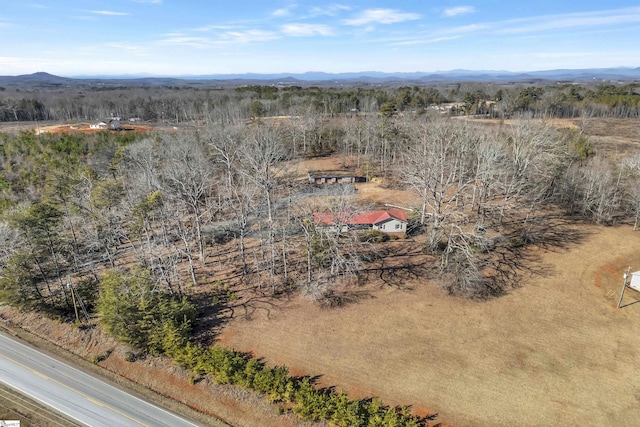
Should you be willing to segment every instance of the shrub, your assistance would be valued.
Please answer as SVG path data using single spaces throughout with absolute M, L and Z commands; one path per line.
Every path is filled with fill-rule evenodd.
M 511 237 L 508 242 L 509 247 L 514 249 L 522 247 L 526 244 L 525 243 L 521 237 Z
M 291 377 L 287 367 L 281 366 L 270 368 L 253 358 L 216 344 L 206 349 L 190 342 L 183 343 L 179 335 L 171 335 L 166 341 L 167 354 L 173 357 L 175 362 L 191 370 L 194 383 L 196 376 L 205 373 L 209 373 L 218 384 L 234 384 L 264 394 L 269 401 L 290 404 L 293 412 L 301 419 L 314 421 L 325 420 L 335 426 L 369 426 L 373 427 L 402 426 L 416 427 L 425 425 L 425 419 L 412 415 L 407 407 L 395 408 L 387 407 L 377 398 L 366 400 L 352 400 L 344 392 L 336 393 L 330 389 L 317 389 L 309 377 Z M 282 406 L 279 411 L 284 412 Z
M 359 237 L 360 241 L 370 243 L 380 243 L 385 242 L 389 240 L 389 235 L 379 230 L 368 230 L 360 233 Z
M 148 351 L 154 355 L 173 350 L 167 347 L 167 340 L 173 340 L 171 346 L 178 346 L 186 342 L 190 332 L 192 324 L 196 317 L 196 308 L 184 298 L 180 299 L 168 292 L 160 292 L 155 289 L 155 285 L 148 271 L 142 270 L 137 270 L 132 273 L 125 273 L 114 271 L 105 275 L 102 280 L 102 287 L 97 306 L 101 322 L 108 333 L 120 341 Z
M 107 350 L 107 351 L 103 353 L 98 355 L 94 355 L 91 359 L 92 363 L 97 364 L 105 360 L 109 357 L 112 352 L 112 350 Z

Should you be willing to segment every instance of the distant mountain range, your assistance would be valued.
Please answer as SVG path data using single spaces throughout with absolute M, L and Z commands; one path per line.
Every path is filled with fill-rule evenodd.
M 519 82 L 540 80 L 565 81 L 586 81 L 601 80 L 624 81 L 640 80 L 640 68 L 620 67 L 616 68 L 586 69 L 562 69 L 526 72 L 517 72 L 484 70 L 456 70 L 433 72 L 407 72 L 389 73 L 372 71 L 341 73 L 331 73 L 319 72 L 260 74 L 256 73 L 236 74 L 189 75 L 169 77 L 163 77 L 148 75 L 106 75 L 62 77 L 43 72 L 16 76 L 0 76 L 0 86 L 17 85 L 51 85 L 55 86 L 83 84 L 130 85 L 182 85 L 192 83 L 247 84 L 269 84 L 324 83 L 379 83 L 410 82 L 414 83 L 479 81 L 484 82 Z
M 308 82 L 319 81 L 323 82 L 330 81 L 361 81 L 365 82 L 404 81 L 494 81 L 503 80 L 508 81 L 537 79 L 550 80 L 621 79 L 626 80 L 640 79 L 640 68 L 624 68 L 591 69 L 565 69 L 525 72 L 469 70 L 456 70 L 432 72 L 405 72 L 389 73 L 373 71 L 341 73 L 309 72 L 298 74 L 287 73 L 271 74 L 226 74 L 199 76 L 185 76 L 179 77 L 184 79 L 249 80 L 287 80 L 291 79 Z

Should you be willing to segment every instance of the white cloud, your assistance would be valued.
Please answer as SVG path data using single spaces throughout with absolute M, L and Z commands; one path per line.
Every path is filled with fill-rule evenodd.
M 169 35 L 165 38 L 159 41 L 161 44 L 170 45 L 180 45 L 194 47 L 207 47 L 211 46 L 216 43 L 213 39 L 205 37 L 196 37 L 184 35 L 174 34 L 176 35 Z
M 470 34 L 485 32 L 493 27 L 488 24 L 480 23 L 461 26 L 455 26 L 437 29 L 431 29 L 427 31 L 413 31 L 402 34 L 396 34 L 391 37 L 387 37 L 373 38 L 368 40 L 369 43 L 374 43 L 392 46 L 415 45 L 435 43 L 458 39 L 468 36 Z M 375 30 L 372 26 L 370 30 Z
M 277 17 L 284 17 L 290 15 L 291 12 L 290 12 L 289 8 L 279 8 L 281 9 L 276 9 L 273 13 L 272 11 L 272 16 Z
M 451 17 L 463 14 L 471 13 L 475 12 L 475 8 L 472 6 L 460 6 L 458 7 L 448 8 L 444 10 L 442 16 L 447 17 Z
M 593 33 L 605 29 L 620 31 L 624 24 L 637 25 L 640 21 L 640 7 L 608 10 L 593 12 L 573 13 L 553 15 L 543 15 L 517 19 L 491 22 L 477 23 L 461 26 L 454 26 L 442 28 L 430 32 L 407 37 L 405 40 L 397 39 L 392 42 L 397 45 L 421 44 L 433 41 L 443 41 L 453 37 L 457 38 L 473 34 L 498 35 L 513 35 L 535 37 L 548 36 L 573 29 L 583 32 Z
M 465 33 L 471 33 L 475 32 L 482 31 L 492 28 L 491 24 L 482 23 L 477 24 L 472 24 L 461 26 L 453 27 L 443 32 L 450 33 L 458 34 Z
M 161 35 L 168 38 L 177 37 L 181 37 L 186 36 L 186 34 L 182 32 L 168 32 L 170 33 L 165 33 Z
M 399 42 L 389 43 L 390 46 L 405 46 L 409 45 L 428 44 L 441 42 L 460 38 L 462 36 L 444 36 L 440 37 L 426 39 L 416 39 L 403 41 Z
M 93 10 L 95 11 L 91 11 L 91 13 L 100 15 L 113 16 L 125 16 L 130 14 L 126 12 L 120 12 L 104 10 Z
M 239 28 L 238 26 L 230 25 L 210 25 L 206 26 L 192 29 L 192 31 L 201 32 L 208 32 L 218 30 L 230 30 L 234 29 Z
M 97 18 L 95 16 L 81 15 L 83 16 L 77 15 L 68 16 L 71 18 L 71 19 L 83 21 L 95 21 Z
M 248 43 L 261 42 L 273 40 L 278 38 L 277 34 L 273 32 L 269 31 L 259 30 L 248 30 L 244 31 L 228 31 L 222 34 L 221 38 L 225 41 L 236 43 Z
M 338 4 L 331 4 L 321 7 L 314 7 L 310 9 L 311 16 L 320 16 L 324 15 L 329 16 L 334 16 L 338 14 L 343 11 L 351 10 L 351 7 L 349 6 Z
M 29 59 L 25 58 L 17 57 L 12 57 L 0 56 L 0 65 L 10 66 L 13 65 L 17 65 L 23 63 L 27 63 Z
M 620 9 L 593 12 L 540 16 L 534 18 L 505 21 L 501 23 L 501 28 L 497 29 L 497 33 L 506 34 L 513 34 L 539 32 L 548 30 L 563 29 L 581 27 L 587 27 L 591 28 L 610 25 L 617 25 L 640 22 L 640 7 Z
M 359 26 L 373 23 L 386 24 L 390 24 L 419 19 L 422 16 L 416 13 L 403 12 L 393 9 L 370 9 L 363 12 L 359 17 L 352 19 L 344 20 L 343 23 L 347 25 Z
M 260 30 L 248 30 L 244 31 L 228 31 L 222 32 L 212 37 L 193 36 L 183 33 L 178 32 L 165 34 L 163 39 L 159 40 L 159 44 L 170 45 L 179 45 L 202 48 L 213 47 L 217 47 L 227 45 L 257 43 L 273 40 L 279 38 L 275 32 Z
M 333 29 L 327 25 L 315 24 L 287 24 L 282 26 L 281 31 L 285 34 L 291 36 L 311 36 L 315 35 L 330 36 L 334 34 Z

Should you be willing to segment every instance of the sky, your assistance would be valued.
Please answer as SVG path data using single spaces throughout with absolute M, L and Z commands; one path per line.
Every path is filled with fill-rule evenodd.
M 330 73 L 371 71 L 394 72 L 432 72 L 458 69 L 524 71 L 619 67 L 640 67 L 640 2 L 628 0 L 509 0 L 402 0 L 390 1 L 368 0 L 339 1 L 305 0 L 38 0 L 0 0 L 0 75 L 18 75 L 43 71 L 62 76 L 119 75 L 178 76 L 241 73 L 299 73 L 321 71 Z

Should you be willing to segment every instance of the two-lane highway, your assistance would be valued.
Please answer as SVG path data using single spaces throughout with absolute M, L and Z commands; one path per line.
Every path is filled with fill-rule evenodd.
M 83 424 L 94 427 L 164 426 L 171 427 L 183 426 L 193 427 L 199 425 L 194 423 L 112 386 L 94 377 L 65 364 L 13 339 L 7 335 L 0 333 L 0 381 L 13 388 L 53 408 L 71 418 Z

